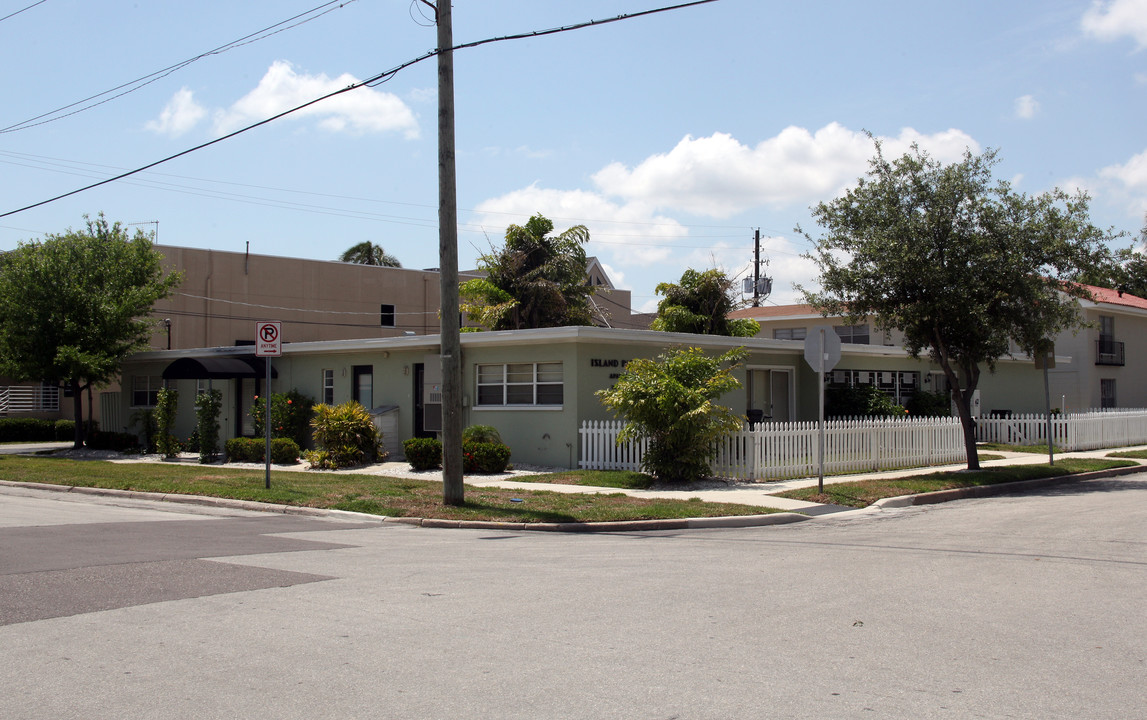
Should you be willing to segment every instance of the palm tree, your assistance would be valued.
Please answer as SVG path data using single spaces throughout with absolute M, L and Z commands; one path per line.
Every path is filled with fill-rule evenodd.
M 364 241 L 353 246 L 340 255 L 339 260 L 344 262 L 376 266 L 402 268 L 401 264 L 396 257 L 386 252 L 383 247 L 368 241 Z

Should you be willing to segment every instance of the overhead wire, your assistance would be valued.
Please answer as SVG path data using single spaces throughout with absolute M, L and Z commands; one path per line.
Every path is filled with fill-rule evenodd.
M 207 57 L 224 53 L 262 40 L 312 21 L 358 0 L 332 0 L 321 5 L 225 44 L 144 76 L 96 94 L 0 129 L 0 134 L 15 132 L 53 122 L 80 113 L 136 91 L 172 74 L 185 67 Z M 64 111 L 100 98 L 104 98 L 68 113 Z M 293 25 L 284 26 L 297 20 Z
M 11 13 L 3 17 L 0 17 L 0 23 L 35 7 L 47 1 L 48 0 L 39 0 L 21 9 Z
M 336 96 L 364 87 L 373 87 L 388 80 L 402 70 L 436 56 L 441 52 L 437 48 L 371 77 L 326 94 L 219 137 L 134 169 L 51 198 L 0 214 L 0 219 L 54 202 L 131 176 L 230 139 Z M 689 2 L 598 20 L 592 20 L 577 24 L 492 38 L 460 44 L 449 48 L 449 52 L 477 47 L 492 43 L 538 37 L 592 27 L 715 2 L 717 0 L 693 0 Z

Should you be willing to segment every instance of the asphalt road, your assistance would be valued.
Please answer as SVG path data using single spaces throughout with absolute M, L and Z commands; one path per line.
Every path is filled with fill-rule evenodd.
M 55 493 L 0 493 L 0 715 L 4 718 L 1112 718 L 1142 717 L 1147 704 L 1147 475 L 1057 486 L 1035 494 L 848 515 L 765 528 L 598 535 L 427 529 L 127 502 L 131 507 Z

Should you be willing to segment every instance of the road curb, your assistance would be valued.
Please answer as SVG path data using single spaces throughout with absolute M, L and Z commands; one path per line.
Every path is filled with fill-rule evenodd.
M 947 502 L 964 499 L 988 497 L 1042 488 L 1065 483 L 1107 478 L 1146 472 L 1147 467 L 1141 465 L 1132 467 L 1116 468 L 1044 478 L 945 490 L 881 499 L 868 506 L 883 509 L 889 509 Z
M 443 529 L 467 529 L 580 533 L 598 533 L 759 527 L 833 518 L 847 513 L 812 516 L 791 512 L 781 512 L 762 515 L 600 522 L 523 523 L 407 517 L 390 517 L 333 509 L 313 508 L 215 497 L 35 483 L 0 480 L 0 487 L 11 487 L 98 496 L 115 497 L 314 517 L 326 517 L 364 522 L 410 525 L 416 527 Z M 947 490 L 882 499 L 863 509 L 890 509 L 947 502 L 963 499 L 995 496 L 1072 482 L 1120 476 L 1147 472 L 1147 466 L 1133 466 L 1022 481 Z
M 274 513 L 336 518 L 356 521 L 408 525 L 425 528 L 588 533 L 597 532 L 634 532 L 638 531 L 752 527 L 794 523 L 812 519 L 811 517 L 789 512 L 783 512 L 764 515 L 578 523 L 574 522 L 544 523 L 522 523 L 406 517 L 390 517 L 333 509 L 312 508 L 215 497 L 22 482 L 0 480 L 1 486 L 87 495 L 156 501 Z

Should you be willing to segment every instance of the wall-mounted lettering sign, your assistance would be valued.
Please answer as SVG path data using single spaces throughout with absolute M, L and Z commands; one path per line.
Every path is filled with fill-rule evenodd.
M 623 368 L 631 361 L 629 360 L 607 359 L 594 358 L 590 360 L 590 367 L 614 368 L 618 367 Z

